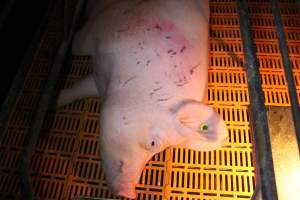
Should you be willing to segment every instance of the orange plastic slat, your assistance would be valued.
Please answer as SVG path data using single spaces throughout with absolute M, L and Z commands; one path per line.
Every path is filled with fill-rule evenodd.
M 246 74 L 243 65 L 243 55 L 238 16 L 236 12 L 236 2 L 232 0 L 212 0 L 211 5 L 210 28 L 210 45 L 208 81 L 208 102 L 221 116 L 226 122 L 229 132 L 229 139 L 227 144 L 219 150 L 208 152 L 199 152 L 186 149 L 171 147 L 153 157 L 147 164 L 141 176 L 137 189 L 138 199 L 156 200 L 161 199 L 184 200 L 249 199 L 255 188 L 253 140 L 250 130 L 248 111 L 249 100 Z M 38 141 L 31 165 L 34 192 L 37 199 L 70 199 L 74 197 L 85 196 L 109 198 L 115 197 L 108 191 L 101 165 L 101 160 L 99 152 L 99 116 L 101 102 L 96 98 L 88 98 L 65 106 L 57 111 L 50 111 L 46 117 L 41 135 Z M 6 129 L 3 142 L 0 147 L 0 199 L 19 198 L 19 179 L 17 173 L 20 152 L 26 131 L 31 124 L 33 107 L 38 102 L 49 71 L 49 56 L 62 35 L 59 13 L 55 12 L 52 16 L 39 48 L 32 63 L 16 105 L 10 117 L 10 121 Z M 256 45 L 266 105 L 283 106 L 289 106 L 289 99 L 273 20 L 269 1 L 250 1 L 249 6 L 254 38 Z M 300 92 L 299 19 L 299 13 L 295 8 L 295 1 L 289 3 L 280 3 L 283 21 L 287 37 L 298 95 L 300 100 Z M 89 57 L 72 57 L 71 67 L 69 71 L 65 68 L 57 85 L 57 89 L 68 87 L 91 71 L 91 61 Z

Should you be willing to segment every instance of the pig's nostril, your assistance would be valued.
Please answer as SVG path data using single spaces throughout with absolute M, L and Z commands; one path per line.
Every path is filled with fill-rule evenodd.
M 153 146 L 155 146 L 155 142 L 153 140 L 151 144 Z

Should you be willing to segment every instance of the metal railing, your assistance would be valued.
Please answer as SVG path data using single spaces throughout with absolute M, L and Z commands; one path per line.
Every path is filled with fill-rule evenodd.
M 256 181 L 257 181 L 256 188 L 258 190 L 262 189 L 262 196 L 264 200 L 277 200 L 277 195 L 274 171 L 272 155 L 270 138 L 267 118 L 262 87 L 261 84 L 261 79 L 259 71 L 259 66 L 257 58 L 256 53 L 249 17 L 247 1 L 246 0 L 242 0 L 237 2 L 237 8 L 239 16 L 240 24 L 240 29 L 242 37 L 243 48 L 244 54 L 244 66 L 246 71 L 248 82 L 248 88 L 250 100 L 250 104 L 249 108 L 251 124 L 251 129 L 254 134 L 255 138 L 256 160 L 256 170 L 257 174 Z
M 261 83 L 259 71 L 259 67 L 250 24 L 247 1 L 245 0 L 238 0 L 237 3 L 244 54 L 244 65 L 247 75 L 250 100 L 250 115 L 252 130 L 255 136 L 255 140 L 257 181 L 256 190 L 253 199 L 274 200 L 278 199 L 275 180 L 273 163 L 269 131 Z M 79 0 L 77 6 L 69 34 L 62 43 L 57 54 L 52 68 L 50 73 L 48 82 L 45 87 L 44 92 L 34 118 L 33 124 L 26 136 L 24 146 L 21 157 L 21 191 L 22 199 L 33 199 L 31 179 L 29 173 L 29 165 L 34 149 L 47 109 L 52 98 L 53 90 L 66 54 L 71 42 L 74 30 L 74 25 L 80 13 L 84 0 Z M 272 10 L 278 36 L 281 54 L 283 62 L 293 113 L 294 122 L 300 122 L 300 115 L 299 104 L 290 62 L 289 57 L 286 39 L 284 33 L 277 0 L 272 0 Z M 298 147 L 300 143 L 300 123 L 294 123 L 297 135 Z M 6 114 L 13 103 L 9 102 L 9 107 L 5 110 Z M 15 96 L 18 94 L 13 90 L 10 95 Z M 1 136 L 0 141 L 1 144 Z
M 70 31 L 68 31 L 69 35 L 65 37 L 60 46 L 55 57 L 47 82 L 44 88 L 42 96 L 37 108 L 36 112 L 34 114 L 33 123 L 25 137 L 23 148 L 21 155 L 20 171 L 21 177 L 21 195 L 22 199 L 34 199 L 32 184 L 30 173 L 30 164 L 34 149 L 37 142 L 40 131 L 42 127 L 45 116 L 52 99 L 53 99 L 55 85 L 57 81 L 66 56 L 68 50 L 72 40 L 75 29 L 76 23 L 79 17 L 82 10 L 84 0 L 78 0 L 75 10 L 72 22 L 71 21 Z

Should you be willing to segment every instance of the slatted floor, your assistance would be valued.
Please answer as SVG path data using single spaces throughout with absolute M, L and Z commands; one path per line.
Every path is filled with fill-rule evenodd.
M 253 142 L 253 138 L 249 128 L 248 110 L 249 100 L 246 75 L 243 66 L 243 50 L 236 5 L 235 1 L 227 0 L 213 0 L 210 4 L 211 11 L 210 20 L 210 59 L 208 93 L 208 101 L 220 114 L 226 122 L 229 130 L 229 141 L 226 146 L 218 150 L 205 153 L 172 147 L 157 155 L 146 165 L 137 188 L 138 199 L 157 200 L 167 199 L 176 200 L 228 200 L 236 199 L 241 200 L 250 199 L 255 187 L 255 176 Z M 107 189 L 103 174 L 99 152 L 99 132 L 98 119 L 100 111 L 100 101 L 96 98 L 88 98 L 72 103 L 57 111 L 49 111 L 45 120 L 41 134 L 31 164 L 31 175 L 33 179 L 33 186 L 36 199 L 71 199 L 82 196 L 89 197 L 96 197 L 115 198 Z M 33 107 L 38 102 L 50 68 L 48 57 L 57 46 L 62 36 L 59 12 L 53 12 L 51 19 L 42 39 L 41 44 L 35 55 L 21 92 L 18 97 L 17 102 L 10 116 L 9 122 L 5 129 L 5 136 L 0 148 L 0 199 L 20 199 L 19 177 L 17 171 L 20 153 L 25 134 L 32 122 L 32 113 Z M 289 98 L 270 3 L 266 1 L 250 1 L 249 6 L 252 27 L 259 61 L 266 106 L 289 106 Z M 299 99 L 300 99 L 300 16 L 298 7 L 294 1 L 281 1 L 280 7 L 292 63 Z M 63 72 L 57 85 L 57 89 L 67 87 L 90 72 L 90 62 L 89 57 L 74 57 L 65 65 L 71 65 L 71 70 Z

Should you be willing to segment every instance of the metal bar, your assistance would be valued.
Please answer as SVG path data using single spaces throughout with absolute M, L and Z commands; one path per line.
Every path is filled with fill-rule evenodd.
M 262 194 L 260 185 L 256 185 L 255 190 L 251 198 L 251 200 L 264 200 L 262 198 Z
M 297 95 L 297 91 L 295 86 L 295 82 L 292 69 L 291 64 L 289 57 L 288 47 L 287 46 L 286 39 L 282 23 L 280 13 L 278 6 L 278 1 L 276 0 L 272 0 L 272 9 L 273 17 L 275 22 L 277 33 L 279 44 L 282 59 L 285 73 L 285 75 L 287 82 L 290 100 L 292 108 L 292 112 L 294 121 L 294 125 L 295 127 L 298 146 L 300 146 L 300 111 L 298 99 Z
M 237 2 L 240 24 L 240 29 L 242 36 L 243 47 L 244 55 L 244 62 L 247 76 L 250 101 L 249 111 L 250 113 L 251 127 L 253 132 L 255 136 L 255 142 L 257 169 L 258 171 L 263 200 L 278 200 L 275 180 L 274 171 L 271 148 L 269 131 L 268 126 L 266 112 L 264 102 L 264 97 L 262 89 L 261 84 L 258 61 L 256 56 L 256 52 L 249 18 L 247 0 L 241 0 Z
M 74 200 L 113 200 L 115 199 L 102 198 L 98 197 L 100 198 L 94 197 L 95 198 L 91 197 L 90 198 L 88 197 L 77 197 L 79 198 L 74 198 Z
M 23 85 L 25 78 L 30 66 L 30 64 L 35 54 L 36 49 L 38 49 L 41 44 L 39 42 L 42 36 L 43 31 L 46 26 L 48 22 L 49 13 L 53 6 L 52 1 L 49 4 L 46 12 L 42 18 L 40 22 L 40 24 L 30 44 L 31 44 L 27 50 L 25 56 L 24 56 L 20 65 L 20 69 L 18 70 L 16 75 L 14 78 L 13 83 L 9 90 L 4 102 L 1 106 L 0 111 L 0 145 L 2 142 L 2 140 L 4 136 L 5 124 L 6 126 L 8 119 L 9 121 L 9 116 L 12 110 L 12 108 L 15 104 L 19 93 Z
M 0 30 L 1 30 L 4 24 L 4 22 L 9 14 L 15 2 L 15 0 L 7 0 L 5 3 L 5 4 L 0 13 Z
M 34 199 L 32 187 L 32 183 L 30 175 L 30 163 L 32 155 L 34 151 L 35 146 L 37 142 L 39 133 L 42 127 L 43 122 L 48 108 L 53 96 L 54 88 L 58 78 L 60 70 L 62 66 L 69 46 L 70 46 L 75 27 L 75 23 L 76 23 L 83 4 L 83 0 L 78 0 L 73 20 L 71 27 L 70 35 L 64 40 L 62 42 L 55 57 L 55 59 L 46 84 L 40 101 L 37 109 L 34 116 L 33 123 L 25 137 L 23 149 L 21 155 L 20 171 L 21 173 L 21 193 L 22 199 Z

